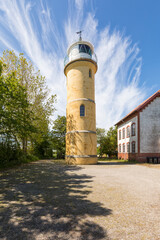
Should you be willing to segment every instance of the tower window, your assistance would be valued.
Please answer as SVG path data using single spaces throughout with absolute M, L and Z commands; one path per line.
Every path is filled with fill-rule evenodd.
M 89 77 L 92 78 L 92 71 L 93 70 L 89 69 Z
M 85 116 L 85 107 L 86 106 L 82 105 L 80 107 L 80 116 Z

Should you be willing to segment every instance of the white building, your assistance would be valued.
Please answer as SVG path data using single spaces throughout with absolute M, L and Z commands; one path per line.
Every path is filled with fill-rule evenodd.
M 140 162 L 150 162 L 152 161 L 160 163 L 160 90 L 159 90 L 122 119 L 117 123 L 118 151 L 118 158 L 136 160 Z

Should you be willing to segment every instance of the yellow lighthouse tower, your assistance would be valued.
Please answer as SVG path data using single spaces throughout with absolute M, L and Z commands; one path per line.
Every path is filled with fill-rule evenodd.
M 80 36 L 79 41 L 71 45 L 68 49 L 64 64 L 64 72 L 67 78 L 67 101 L 66 118 L 67 122 L 66 139 L 66 159 L 67 163 L 72 164 L 97 164 L 97 142 L 96 131 L 95 96 L 95 74 L 97 70 L 97 59 L 92 44 L 89 42 L 83 41 L 81 37 L 81 31 Z

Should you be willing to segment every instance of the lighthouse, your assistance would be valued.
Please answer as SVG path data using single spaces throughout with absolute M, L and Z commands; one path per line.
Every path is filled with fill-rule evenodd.
M 90 42 L 81 40 L 81 30 L 79 33 L 80 34 L 79 41 L 75 42 L 68 48 L 67 55 L 64 62 L 64 73 L 66 77 L 67 95 L 66 120 L 67 124 L 66 129 L 66 154 L 65 158 L 68 164 L 82 165 L 85 164 L 97 164 L 97 145 L 96 128 L 95 93 L 95 74 L 97 71 L 97 59 L 94 50 L 93 46 Z

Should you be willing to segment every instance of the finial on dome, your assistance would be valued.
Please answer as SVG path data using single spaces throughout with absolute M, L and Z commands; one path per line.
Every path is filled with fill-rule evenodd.
M 82 33 L 83 30 L 79 30 L 81 31 L 75 33 L 79 34 L 79 41 L 82 41 L 82 35 L 81 37 Z

